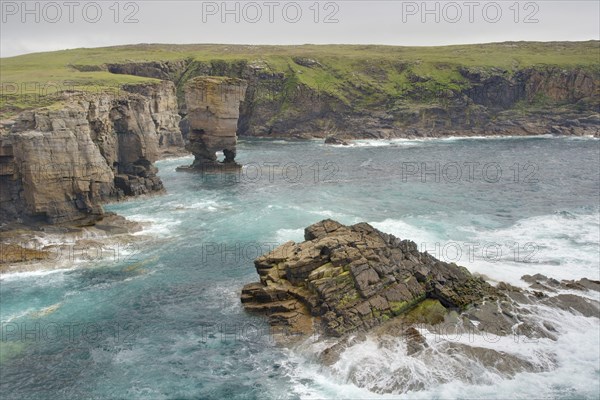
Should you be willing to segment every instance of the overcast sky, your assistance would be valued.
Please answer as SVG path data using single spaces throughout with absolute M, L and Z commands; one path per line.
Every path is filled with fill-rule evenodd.
M 572 41 L 600 39 L 600 0 L 582 1 L 428 1 L 318 1 L 313 0 L 281 1 L 172 1 L 156 0 L 120 1 L 112 0 L 82 1 L 66 0 L 25 2 L 1 0 L 0 56 L 7 57 L 31 52 L 137 43 L 215 43 L 270 44 L 339 43 L 409 45 L 436 45 L 526 40 L 543 41 L 567 40 Z

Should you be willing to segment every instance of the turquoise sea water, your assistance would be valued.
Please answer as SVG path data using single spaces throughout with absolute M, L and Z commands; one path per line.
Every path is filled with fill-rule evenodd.
M 238 147 L 238 161 L 246 166 L 240 174 L 195 174 L 176 172 L 175 167 L 192 163 L 190 157 L 157 162 L 168 194 L 111 205 L 106 208 L 145 225 L 139 242 L 117 248 L 100 260 L 57 271 L 4 275 L 0 282 L 2 337 L 0 357 L 2 398 L 28 399 L 113 398 L 166 399 L 229 399 L 378 398 L 387 378 L 406 370 L 422 381 L 418 391 L 396 386 L 388 397 L 453 398 L 532 398 L 597 398 L 600 387 L 600 325 L 598 319 L 559 314 L 551 316 L 559 325 L 559 340 L 531 344 L 499 342 L 486 345 L 548 365 L 544 372 L 518 374 L 512 378 L 471 365 L 468 373 L 450 370 L 444 355 L 420 367 L 401 354 L 364 346 L 349 352 L 333 367 L 322 367 L 306 347 L 291 349 L 277 348 L 264 318 L 244 313 L 238 298 L 242 285 L 258 280 L 252 261 L 256 256 L 288 240 L 302 241 L 304 227 L 327 217 L 346 223 L 365 221 L 384 231 L 416 241 L 421 248 L 447 261 L 454 261 L 486 276 L 491 282 L 506 281 L 522 286 L 520 275 L 540 273 L 560 279 L 600 278 L 600 247 L 599 195 L 600 141 L 593 139 L 535 137 L 531 138 L 358 141 L 349 147 L 329 147 L 318 141 L 300 142 L 243 140 Z M 446 368 L 444 380 L 434 371 Z M 371 373 L 357 374 L 356 368 L 365 368 Z

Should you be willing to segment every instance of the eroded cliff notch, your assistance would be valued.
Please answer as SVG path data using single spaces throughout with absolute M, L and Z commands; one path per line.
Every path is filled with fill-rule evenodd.
M 193 153 L 195 157 L 194 163 L 189 167 L 181 168 L 185 170 L 203 170 L 216 167 L 239 167 L 235 162 L 237 139 L 237 128 L 240 111 L 240 104 L 244 99 L 248 83 L 241 79 L 224 77 L 209 77 L 205 76 L 195 78 L 187 82 L 185 86 L 185 96 L 190 130 L 186 149 Z M 221 163 L 216 157 L 218 151 L 223 151 L 224 159 Z

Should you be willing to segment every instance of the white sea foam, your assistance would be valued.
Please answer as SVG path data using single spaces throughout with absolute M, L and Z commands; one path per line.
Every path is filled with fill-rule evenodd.
M 520 336 L 510 336 L 501 337 L 472 334 L 441 336 L 422 329 L 428 348 L 412 355 L 407 355 L 406 342 L 401 338 L 386 337 L 382 338 L 371 337 L 344 350 L 336 363 L 327 368 L 314 359 L 323 346 L 308 343 L 291 351 L 290 362 L 286 367 L 296 392 L 302 399 L 333 398 L 361 398 L 378 399 L 401 398 L 462 398 L 467 392 L 469 398 L 539 398 L 576 397 L 593 398 L 597 396 L 600 343 L 597 339 L 600 332 L 600 320 L 571 314 L 567 312 L 544 306 L 531 307 L 533 317 L 549 321 L 558 329 L 558 339 L 530 339 Z M 501 368 L 492 359 L 483 362 L 472 357 L 469 352 L 463 352 L 461 348 L 489 349 L 498 352 L 497 357 L 515 357 L 528 367 L 521 372 Z
M 73 268 L 59 268 L 55 269 L 41 269 L 29 271 L 9 272 L 3 273 L 0 277 L 0 281 L 5 281 L 34 278 L 43 277 L 68 271 Z
M 515 284 L 519 284 L 521 275 L 540 273 L 558 279 L 580 279 L 585 277 L 600 281 L 600 247 L 599 238 L 600 230 L 599 213 L 583 214 L 555 213 L 556 214 L 533 217 L 521 220 L 507 228 L 492 230 L 473 230 L 474 235 L 473 242 L 480 243 L 494 243 L 499 245 L 501 257 L 497 261 L 496 252 L 490 257 L 486 257 L 480 252 L 475 252 L 475 258 L 472 263 L 464 262 L 469 269 L 482 273 L 497 281 L 503 280 Z
M 227 206 L 214 200 L 207 199 L 205 200 L 189 203 L 177 202 L 170 204 L 176 211 L 199 210 L 214 212 L 226 208 Z
M 431 219 L 423 219 L 423 224 L 419 227 L 398 219 L 387 219 L 383 221 L 371 223 L 375 228 L 403 239 L 409 239 L 417 243 L 421 251 L 425 250 L 441 260 L 466 266 L 470 271 L 483 274 L 495 282 L 505 281 L 514 285 L 525 286 L 525 282 L 520 279 L 525 274 L 533 275 L 539 273 L 561 280 L 586 278 L 600 280 L 600 245 L 599 241 L 600 229 L 600 214 L 575 214 L 562 212 L 539 216 L 523 219 L 508 227 L 497 229 L 489 229 L 470 225 L 450 227 L 441 225 L 438 229 L 425 229 L 423 225 L 431 226 Z M 451 234 L 459 234 L 460 239 L 453 239 Z M 436 224 L 443 224 L 443 219 Z
M 303 227 L 298 229 L 280 229 L 276 231 L 275 240 L 276 243 L 282 244 L 291 240 L 297 243 L 304 241 L 304 231 Z
M 270 143 L 268 144 L 285 144 L 294 143 L 287 140 L 273 140 L 268 142 Z
M 101 240 L 109 236 L 107 233 L 98 230 L 82 229 L 81 231 L 75 232 L 70 232 L 66 234 L 62 233 L 43 233 L 27 236 L 27 240 L 19 242 L 19 245 L 25 248 L 36 249 L 40 250 L 51 246 L 72 245 L 80 240 Z
M 422 228 L 419 228 L 415 226 L 398 219 L 387 219 L 380 222 L 370 222 L 371 225 L 383 232 L 391 234 L 401 239 L 408 239 L 418 243 L 435 243 L 441 240 L 439 236 L 432 232 Z
M 396 138 L 398 139 L 362 139 L 350 141 L 347 146 L 341 145 L 332 145 L 335 147 L 357 147 L 361 148 L 368 147 L 409 147 L 422 145 L 425 142 L 422 140 Z
M 141 231 L 134 233 L 134 235 L 151 235 L 159 237 L 169 237 L 173 236 L 175 228 L 183 222 L 176 219 L 156 217 L 151 217 L 146 214 L 133 214 L 126 217 L 130 220 L 141 223 L 144 227 Z
M 425 139 L 428 140 L 435 140 L 448 142 L 452 142 L 462 140 L 505 140 L 526 139 L 530 139 L 535 138 L 539 139 L 542 138 L 546 139 L 551 138 L 563 138 L 563 136 L 555 136 L 551 134 L 544 134 L 542 135 L 535 135 L 517 136 L 497 135 L 475 136 L 450 136 L 437 138 Z
M 343 351 L 338 361 L 330 367 L 323 366 L 314 358 L 323 348 L 313 344 L 299 347 L 290 358 L 289 373 L 296 392 L 301 398 L 314 399 L 327 397 L 348 398 L 461 398 L 467 393 L 469 398 L 592 398 L 597 397 L 600 359 L 600 319 L 589 318 L 546 306 L 528 306 L 530 318 L 551 323 L 557 329 L 557 340 L 545 339 L 528 339 L 522 336 L 511 335 L 504 337 L 464 334 L 460 336 L 444 337 L 425 330 L 421 330 L 430 348 L 411 356 L 407 355 L 405 341 L 401 338 L 389 338 L 385 341 L 372 337 Z M 560 279 L 574 279 L 584 277 L 598 279 L 599 252 L 598 235 L 600 231 L 598 214 L 578 215 L 559 213 L 524 219 L 507 228 L 489 229 L 462 227 L 462 231 L 471 232 L 475 240 L 501 243 L 508 249 L 507 241 L 534 242 L 540 246 L 538 251 L 539 263 L 528 263 L 511 260 L 512 253 L 508 253 L 496 262 L 488 262 L 479 257 L 472 263 L 460 262 L 472 270 L 484 273 L 494 280 L 519 283 L 521 275 L 541 273 Z M 448 345 L 457 344 L 496 351 L 499 357 L 511 355 L 529 364 L 534 371 L 509 373 L 490 365 L 485 365 L 459 350 L 450 351 Z M 439 235 L 400 220 L 389 219 L 371 224 L 378 229 L 419 242 L 434 242 L 440 240 Z M 571 292 L 598 301 L 598 293 Z
M 318 215 L 322 217 L 330 218 L 334 219 L 338 218 L 342 218 L 346 216 L 346 214 L 341 213 L 330 210 L 310 210 L 309 212 L 313 214 Z
M 549 133 L 544 135 L 515 136 L 497 135 L 475 136 L 449 136 L 441 137 L 413 138 L 409 139 L 405 138 L 379 139 L 361 139 L 349 140 L 347 145 L 326 145 L 331 147 L 344 148 L 387 147 L 410 147 L 422 145 L 426 143 L 445 142 L 453 142 L 467 140 L 504 140 L 527 139 L 539 139 L 584 140 L 599 140 L 593 136 L 573 137 L 566 138 L 563 136 L 556 136 Z

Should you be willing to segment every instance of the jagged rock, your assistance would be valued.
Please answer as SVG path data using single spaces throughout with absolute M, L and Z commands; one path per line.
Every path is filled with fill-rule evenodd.
M 212 77 L 197 77 L 187 82 L 185 86 L 185 94 L 187 109 L 187 119 L 189 126 L 189 131 L 187 137 L 189 144 L 185 147 L 196 156 L 191 169 L 203 169 L 217 164 L 216 151 L 223 151 L 225 158 L 223 164 L 235 165 L 237 137 L 237 128 L 240 109 L 240 103 L 244 98 L 247 86 L 245 81 L 234 78 Z
M 410 327 L 405 330 L 404 335 L 406 340 L 407 348 L 407 355 L 411 355 L 416 353 L 428 347 L 427 343 L 425 339 L 415 327 Z
M 11 155 L 3 157 L 12 164 L 12 170 L 3 172 L 4 178 L 0 181 L 2 202 L 0 214 L 4 223 L 21 218 L 41 220 L 45 222 L 55 223 L 99 217 L 103 212 L 100 204 L 101 198 L 107 198 L 112 190 L 113 172 L 91 139 L 89 132 L 78 131 L 78 127 L 85 126 L 85 115 L 79 112 L 71 113 L 67 112 L 61 115 L 60 124 L 58 115 L 46 116 L 53 119 L 56 130 L 18 132 L 2 138 L 2 147 L 10 150 Z M 27 115 L 41 122 L 44 118 L 33 113 Z
M 557 289 L 591 290 L 600 292 L 600 281 L 592 280 L 585 278 L 576 281 L 574 280 L 565 280 L 559 281 L 541 274 L 536 274 L 534 275 L 525 275 L 521 277 L 522 280 L 530 284 L 530 288 L 538 290 L 544 290 L 548 292 L 556 292 Z
M 551 305 L 566 311 L 575 311 L 587 317 L 595 317 L 600 318 L 600 307 L 599 303 L 585 298 L 570 294 L 559 294 L 559 295 L 547 298 L 542 301 L 546 304 Z
M 324 220 L 305 229 L 305 243 L 289 242 L 255 260 L 255 266 L 260 277 L 260 284 L 250 284 L 245 286 L 242 292 L 242 300 L 247 310 L 273 313 L 273 309 L 279 310 L 286 299 L 293 298 L 304 305 L 305 309 L 294 309 L 300 313 L 304 312 L 329 335 L 338 336 L 357 330 L 367 330 L 392 317 L 404 314 L 428 298 L 436 299 L 445 307 L 451 309 L 463 309 L 486 298 L 498 297 L 498 292 L 480 278 L 474 277 L 463 267 L 442 262 L 428 254 L 419 252 L 415 243 L 383 233 L 365 223 L 347 226 L 331 220 Z

